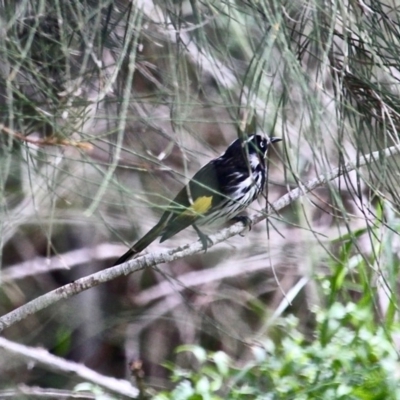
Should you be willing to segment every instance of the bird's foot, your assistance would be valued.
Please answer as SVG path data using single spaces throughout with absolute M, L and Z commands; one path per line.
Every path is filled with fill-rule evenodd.
M 196 225 L 193 225 L 193 226 L 195 230 L 198 235 L 200 242 L 202 243 L 204 252 L 207 252 L 208 246 L 213 244 L 212 240 L 210 239 L 208 235 L 204 234 Z
M 231 219 L 232 222 L 237 223 L 235 222 L 240 222 L 246 227 L 250 230 L 249 231 L 252 229 L 252 225 L 253 223 L 250 217 L 243 215 L 241 216 L 237 216 Z M 244 237 L 244 233 L 240 233 L 240 236 Z

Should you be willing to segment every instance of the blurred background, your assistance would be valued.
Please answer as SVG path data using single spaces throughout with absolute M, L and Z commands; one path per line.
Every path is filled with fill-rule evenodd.
M 49 291 L 106 268 L 157 222 L 166 204 L 201 166 L 221 153 L 237 136 L 245 115 L 255 115 L 258 133 L 284 138 L 269 154 L 269 183 L 264 197 L 250 207 L 250 215 L 298 186 L 351 160 L 363 160 L 365 155 L 399 143 L 400 14 L 398 1 L 166 0 L 110 1 L 0 0 L 0 220 L 2 261 L 0 276 L 0 310 L 1 316 Z M 145 390 L 159 398 L 399 399 L 398 374 L 399 172 L 399 157 L 381 155 L 378 162 L 359 167 L 283 208 L 242 237 L 237 236 L 202 253 L 113 280 L 51 306 L 5 329 L 3 337 L 30 346 L 44 348 L 56 356 L 83 364 L 103 374 L 134 381 L 127 365 L 140 359 Z M 72 390 L 82 379 L 15 356 L 3 347 L 0 351 L 0 390 L 17 392 L 21 386 Z M 187 229 L 164 243 L 154 242 L 145 252 L 157 252 L 198 240 L 194 229 Z

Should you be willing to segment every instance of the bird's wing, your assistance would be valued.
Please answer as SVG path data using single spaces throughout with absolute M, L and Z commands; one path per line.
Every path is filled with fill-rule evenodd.
M 216 176 L 214 162 L 212 161 L 200 169 L 193 177 L 189 183 L 181 190 L 170 204 L 166 212 L 168 221 L 161 238 L 160 242 L 166 240 L 182 230 L 196 222 L 196 220 L 207 213 L 211 209 L 212 209 L 219 200 L 219 183 Z
M 166 240 L 187 227 L 193 224 L 200 218 L 215 209 L 229 194 L 237 179 L 237 174 L 248 174 L 247 166 L 242 167 L 243 171 L 238 169 L 240 163 L 235 164 L 233 159 L 225 160 L 220 158 L 213 160 L 204 166 L 195 174 L 191 180 L 177 195 L 168 207 L 162 218 L 168 221 L 161 237 L 160 243 Z M 215 171 L 218 170 L 218 175 Z

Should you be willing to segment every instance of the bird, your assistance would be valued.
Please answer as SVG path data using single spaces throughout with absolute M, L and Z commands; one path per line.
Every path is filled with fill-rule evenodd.
M 258 134 L 253 134 L 244 139 L 239 137 L 229 145 L 224 153 L 204 165 L 179 192 L 171 203 L 167 206 L 158 223 L 115 262 L 114 266 L 121 264 L 140 253 L 158 237 L 161 237 L 160 243 L 165 241 L 184 229 L 192 225 L 197 233 L 205 251 L 207 250 L 209 239 L 199 228 L 199 226 L 220 226 L 230 220 L 234 222 L 241 221 L 246 225 L 251 221 L 247 216 L 239 216 L 263 191 L 266 179 L 266 159 L 268 146 L 283 139 L 276 137 L 268 137 Z

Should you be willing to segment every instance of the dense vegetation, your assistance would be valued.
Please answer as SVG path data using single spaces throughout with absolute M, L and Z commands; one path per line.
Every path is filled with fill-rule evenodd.
M 399 346 L 399 157 L 400 18 L 398 1 L 339 1 L 155 0 L 119 1 L 2 0 L 0 4 L 0 214 L 2 260 L 0 290 L 0 396 L 68 398 L 78 390 L 82 398 L 231 399 L 400 399 L 398 350 Z M 167 262 L 151 262 L 151 255 L 128 270 L 107 270 L 128 246 L 154 226 L 167 203 L 199 167 L 220 153 L 244 130 L 284 138 L 268 156 L 269 183 L 264 197 L 250 207 L 250 215 L 269 209 L 269 218 L 253 226 L 250 232 L 220 241 L 203 254 L 195 243 L 183 254 L 169 250 L 197 241 L 197 234 L 190 228 L 161 244 L 155 242 L 145 252 Z M 278 199 L 297 187 L 300 196 L 282 207 Z M 323 174 L 327 181 L 307 194 L 307 182 Z

